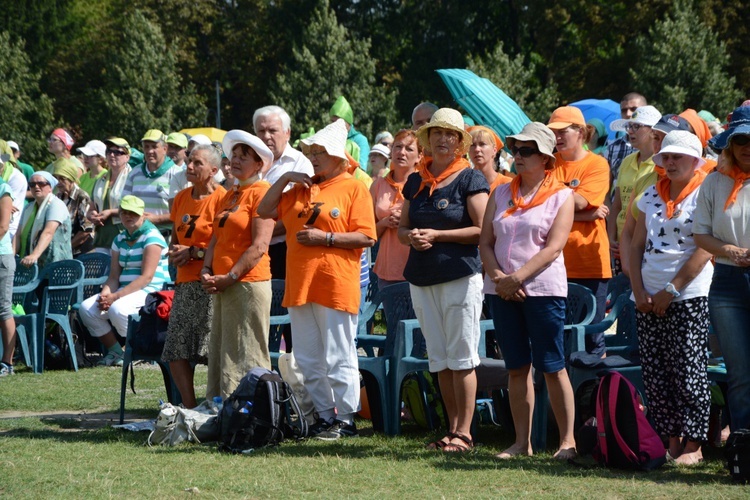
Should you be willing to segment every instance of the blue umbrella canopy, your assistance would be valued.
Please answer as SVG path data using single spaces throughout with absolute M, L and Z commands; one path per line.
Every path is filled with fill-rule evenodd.
M 488 79 L 479 77 L 470 70 L 462 69 L 439 69 L 438 73 L 456 102 L 466 111 L 477 124 L 484 125 L 493 129 L 505 143 L 506 136 L 519 133 L 530 120 L 517 104 L 500 89 Z
M 618 103 L 610 99 L 586 99 L 569 104 L 581 110 L 587 122 L 594 118 L 598 118 L 605 124 L 607 131 L 609 141 L 614 140 L 616 133 L 610 130 L 609 126 L 612 121 L 621 117 L 620 112 L 620 107 Z

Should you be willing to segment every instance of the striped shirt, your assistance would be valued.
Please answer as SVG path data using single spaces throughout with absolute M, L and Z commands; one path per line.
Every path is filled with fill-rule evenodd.
M 119 256 L 118 261 L 121 267 L 120 282 L 120 289 L 133 281 L 142 274 L 142 264 L 144 248 L 151 245 L 158 245 L 161 249 L 161 256 L 152 281 L 142 289 L 148 293 L 161 290 L 164 283 L 170 281 L 167 256 L 167 243 L 157 229 L 152 229 L 142 234 L 131 247 L 125 241 L 126 231 L 122 231 L 114 240 L 111 248 L 112 252 L 118 252 Z
M 157 177 L 151 178 L 146 177 L 143 173 L 143 166 L 140 165 L 133 168 L 126 181 L 123 191 L 122 196 L 133 195 L 143 200 L 145 205 L 145 211 L 150 214 L 157 215 L 169 214 L 170 182 L 175 175 L 179 172 L 179 169 L 173 166 L 168 169 L 163 175 Z M 172 225 L 169 221 L 168 223 L 157 225 L 160 230 L 171 229 Z M 165 161 L 172 161 L 168 157 Z

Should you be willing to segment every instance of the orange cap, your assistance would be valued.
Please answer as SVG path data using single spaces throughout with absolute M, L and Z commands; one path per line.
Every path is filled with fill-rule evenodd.
M 580 109 L 573 106 L 564 106 L 556 109 L 552 114 L 547 125 L 550 129 L 563 129 L 572 125 L 576 125 L 584 128 L 586 125 L 585 119 Z

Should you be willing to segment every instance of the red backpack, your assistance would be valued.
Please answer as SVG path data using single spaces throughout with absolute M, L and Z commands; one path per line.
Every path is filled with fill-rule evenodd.
M 597 443 L 592 454 L 602 465 L 622 469 L 647 471 L 656 469 L 666 462 L 666 451 L 661 439 L 650 424 L 641 408 L 635 387 L 618 372 L 609 372 L 601 378 L 596 401 L 596 415 Z

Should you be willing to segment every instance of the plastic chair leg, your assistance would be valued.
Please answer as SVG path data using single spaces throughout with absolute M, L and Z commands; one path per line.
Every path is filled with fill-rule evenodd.
M 122 370 L 121 382 L 120 405 L 120 410 L 119 423 L 123 424 L 124 420 L 125 408 L 125 400 L 127 388 L 127 381 L 128 373 L 130 366 L 132 362 L 132 355 L 129 348 L 124 351 L 123 367 Z
M 16 326 L 17 344 L 20 343 L 24 361 L 26 365 L 33 368 L 32 361 L 33 356 L 29 349 L 29 336 L 35 334 L 34 323 L 34 318 L 29 318 L 25 316 L 14 316 Z
M 542 377 L 535 395 L 535 405 L 532 420 L 532 432 L 531 439 L 534 452 L 540 452 L 546 449 L 547 428 L 548 416 L 547 408 L 548 392 L 546 383 Z

